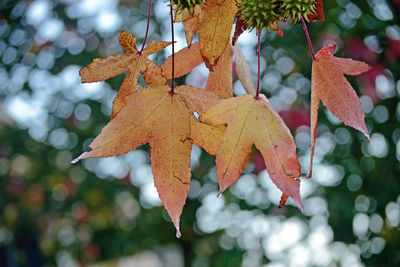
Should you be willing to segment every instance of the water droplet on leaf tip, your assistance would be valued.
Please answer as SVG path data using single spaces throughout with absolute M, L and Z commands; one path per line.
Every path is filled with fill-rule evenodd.
M 176 238 L 180 238 L 181 237 L 181 233 L 178 229 L 176 232 Z
M 79 156 L 76 158 L 72 160 L 71 161 L 72 165 L 73 164 L 77 163 L 81 158 L 82 160 L 82 156 L 83 157 L 88 153 L 86 152 L 83 153 Z

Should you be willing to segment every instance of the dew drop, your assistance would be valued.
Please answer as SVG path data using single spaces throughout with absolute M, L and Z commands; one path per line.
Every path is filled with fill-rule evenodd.
M 79 156 L 71 161 L 72 164 L 75 164 L 76 163 L 81 159 L 88 153 L 86 152 L 83 153 Z
M 180 233 L 179 229 L 177 229 L 176 234 L 176 238 L 180 238 L 181 236 L 181 231 Z

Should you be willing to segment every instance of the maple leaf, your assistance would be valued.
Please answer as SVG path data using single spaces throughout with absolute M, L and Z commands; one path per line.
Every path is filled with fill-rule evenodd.
M 125 53 L 117 55 L 110 56 L 103 58 L 95 58 L 92 63 L 81 69 L 79 73 L 82 79 L 82 83 L 102 81 L 111 78 L 128 70 L 128 72 L 123 82 L 113 103 L 113 109 L 111 119 L 113 119 L 116 115 L 125 105 L 124 97 L 135 91 L 137 83 L 139 72 L 144 72 L 148 69 L 149 65 L 154 72 L 155 64 L 151 65 L 151 61 L 147 57 L 151 54 L 163 49 L 172 43 L 170 42 L 158 42 L 152 41 L 140 54 L 135 43 L 136 39 L 130 34 L 121 30 L 119 38 L 119 42 L 125 51 Z
M 233 49 L 231 43 L 229 42 L 226 47 L 224 52 L 220 58 L 214 70 L 210 71 L 208 79 L 206 86 L 206 91 L 210 91 L 222 98 L 229 98 L 233 97 L 232 84 L 232 65 Z
M 191 15 L 187 9 L 184 9 L 181 13 L 177 14 L 176 14 L 174 22 L 182 22 L 184 28 L 187 44 L 190 48 L 192 41 L 195 35 L 199 30 L 202 21 L 203 13 L 202 9 L 199 5 L 195 5 L 193 15 Z
M 324 105 L 338 118 L 343 121 L 345 125 L 350 126 L 363 133 L 369 141 L 369 135 L 364 120 L 365 116 L 362 107 L 361 102 L 353 88 L 343 75 L 358 75 L 369 70 L 370 66 L 366 63 L 346 58 L 340 58 L 333 56 L 336 45 L 331 46 L 322 48 L 316 55 L 316 60 L 313 60 L 312 75 L 311 102 L 311 151 L 310 168 L 307 177 L 311 177 L 312 173 L 312 164 L 315 147 L 318 119 L 318 114 L 319 100 L 321 99 Z
M 125 98 L 126 104 L 116 117 L 108 123 L 90 145 L 92 150 L 84 153 L 72 162 L 74 163 L 81 159 L 99 157 L 118 156 L 133 150 L 139 146 L 149 142 L 151 147 L 151 160 L 154 182 L 162 202 L 171 218 L 179 236 L 179 226 L 180 216 L 188 193 L 190 189 L 190 159 L 192 144 L 202 147 L 210 154 L 215 154 L 224 132 L 224 127 L 216 127 L 203 124 L 196 120 L 192 113 L 195 109 L 201 112 L 217 102 L 217 98 L 214 94 L 189 86 L 175 87 L 175 93 L 171 93 L 168 85 L 151 85 L 146 87 L 142 87 Z
M 202 63 L 203 59 L 200 52 L 199 46 L 199 42 L 194 42 L 190 47 L 186 47 L 180 50 L 174 54 L 174 78 L 182 76 L 190 72 L 194 68 Z M 172 79 L 172 55 L 167 58 L 167 59 L 161 66 L 163 76 L 167 78 L 168 80 Z
M 150 85 L 166 85 L 167 83 L 167 79 L 164 75 L 160 66 L 149 60 L 145 66 L 147 68 L 143 68 L 142 67 L 141 72 L 146 83 Z
M 235 66 L 237 75 L 242 85 L 248 94 L 256 95 L 256 88 L 255 88 L 251 72 L 250 67 L 239 45 L 237 43 L 234 47 L 235 61 Z
M 227 44 L 230 39 L 231 30 L 237 11 L 236 0 L 207 0 L 203 13 L 203 17 L 201 25 L 200 24 L 199 35 L 200 49 L 206 65 L 212 71 L 218 60 L 225 50 Z
M 201 120 L 207 124 L 216 125 L 227 125 L 227 129 L 216 154 L 216 164 L 218 181 L 220 186 L 220 194 L 224 191 L 238 179 L 246 166 L 249 159 L 253 143 L 261 153 L 264 159 L 269 175 L 273 181 L 283 193 L 281 204 L 282 206 L 289 195 L 293 198 L 301 211 L 301 200 L 299 190 L 300 180 L 295 179 L 301 175 L 296 153 L 296 147 L 292 135 L 278 114 L 273 108 L 265 96 L 261 95 L 257 98 L 252 95 L 245 95 L 224 100 L 209 109 L 202 115 Z

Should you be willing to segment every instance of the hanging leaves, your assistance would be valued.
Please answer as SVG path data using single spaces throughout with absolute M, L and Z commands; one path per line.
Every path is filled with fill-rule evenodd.
M 310 168 L 307 177 L 311 177 L 312 173 L 312 163 L 315 147 L 318 119 L 318 114 L 319 100 L 321 99 L 324 104 L 333 114 L 347 125 L 350 126 L 363 133 L 369 141 L 369 135 L 364 120 L 365 115 L 362 109 L 361 102 L 353 88 L 343 75 L 358 75 L 371 69 L 366 63 L 350 59 L 340 58 L 333 56 L 336 45 L 331 45 L 320 50 L 316 55 L 316 60 L 313 61 L 312 76 L 311 101 L 311 153 Z
M 93 82 L 105 80 L 127 71 L 126 76 L 113 103 L 113 110 L 110 121 L 90 145 L 91 151 L 84 153 L 72 162 L 87 158 L 119 156 L 147 143 L 151 145 L 151 161 L 154 180 L 159 195 L 180 237 L 179 226 L 180 218 L 190 187 L 190 155 L 193 144 L 203 148 L 211 155 L 216 155 L 217 176 L 221 194 L 238 180 L 248 162 L 253 145 L 261 152 L 270 177 L 283 194 L 279 206 L 283 206 L 290 196 L 302 211 L 300 192 L 300 167 L 297 159 L 295 142 L 288 128 L 265 96 L 259 93 L 259 82 L 256 90 L 249 65 L 240 47 L 234 43 L 244 30 L 256 27 L 259 34 L 264 26 L 283 36 L 283 32 L 278 26 L 281 21 L 289 19 L 296 20 L 300 17 L 305 31 L 306 27 L 303 17 L 310 21 L 324 20 L 322 0 L 308 0 L 301 3 L 292 0 L 265 2 L 226 0 L 209 0 L 205 2 L 197 1 L 172 1 L 173 6 L 178 10 L 174 21 L 183 23 L 188 46 L 170 56 L 160 67 L 146 57 L 168 46 L 171 42 L 151 42 L 143 51 L 139 51 L 131 34 L 121 31 L 119 41 L 125 53 L 97 59 L 79 71 L 83 82 Z M 358 75 L 370 69 L 367 64 L 355 60 L 333 57 L 334 45 L 320 50 L 313 61 L 311 103 L 311 162 L 308 176 L 311 176 L 317 129 L 319 100 L 336 116 L 346 124 L 360 131 L 369 139 L 360 100 L 344 75 Z M 210 71 L 205 90 L 189 86 L 168 86 L 168 80 L 185 75 L 204 62 Z M 233 97 L 232 82 L 233 54 L 235 59 L 235 69 L 238 77 L 248 95 Z M 148 86 L 136 88 L 140 72 Z M 192 44 L 192 40 L 198 31 L 200 40 Z M 314 58 L 311 42 L 307 32 L 310 50 Z M 236 24 L 232 35 L 231 30 L 236 16 Z M 268 20 L 263 20 L 266 14 L 270 14 Z M 199 115 L 200 121 L 195 118 L 195 112 Z
M 147 57 L 151 54 L 163 49 L 172 43 L 168 42 L 157 42 L 153 41 L 141 52 L 138 51 L 135 42 L 136 38 L 133 38 L 128 32 L 121 31 L 119 39 L 119 43 L 124 48 L 125 53 L 119 55 L 115 55 L 104 58 L 100 58 L 94 59 L 92 63 L 81 69 L 79 73 L 83 83 L 102 81 L 113 77 L 127 70 L 128 72 L 114 101 L 111 119 L 115 117 L 118 112 L 122 109 L 125 104 L 124 97 L 135 91 L 139 73 L 140 71 L 145 72 L 151 64 L 149 59 Z M 155 66 L 153 65 L 151 70 L 154 70 Z
M 300 180 L 295 179 L 301 175 L 296 153 L 296 146 L 289 130 L 263 94 L 257 98 L 251 95 L 246 95 L 224 100 L 217 105 L 210 108 L 207 112 L 202 115 L 202 121 L 208 124 L 215 125 L 227 125 L 227 129 L 216 154 L 216 159 L 217 175 L 221 193 L 229 187 L 238 179 L 246 166 L 249 159 L 253 144 L 259 149 L 263 157 L 270 176 L 273 181 L 284 194 L 293 198 L 301 210 L 301 200 L 299 190 Z
M 126 104 L 114 119 L 108 123 L 90 145 L 92 150 L 81 155 L 75 161 L 88 158 L 118 156 L 133 150 L 139 146 L 149 142 L 151 147 L 151 161 L 155 184 L 161 200 L 173 222 L 179 236 L 179 224 L 181 212 L 190 188 L 190 156 L 192 144 L 202 147 L 210 154 L 215 154 L 223 134 L 225 127 L 214 127 L 198 122 L 192 113 L 189 106 L 193 101 L 200 102 L 195 108 L 204 109 L 216 102 L 217 98 L 214 94 L 188 86 L 175 87 L 175 93 L 171 93 L 168 86 L 154 86 L 143 87 L 125 98 Z

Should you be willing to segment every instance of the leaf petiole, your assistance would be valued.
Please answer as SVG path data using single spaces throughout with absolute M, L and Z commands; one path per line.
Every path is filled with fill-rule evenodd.
M 172 40 L 172 73 L 171 77 L 172 77 L 171 83 L 171 87 L 170 94 L 174 94 L 174 69 L 175 65 L 174 54 L 174 43 L 175 43 L 174 39 L 174 35 L 173 14 L 172 1 L 170 1 L 170 14 L 171 22 Z
M 145 46 L 148 34 L 150 21 L 150 16 L 151 10 L 152 0 L 149 0 L 149 6 L 148 11 L 147 24 L 146 31 L 143 43 L 140 52 L 139 50 L 139 54 L 141 54 Z
M 307 38 L 309 48 L 311 56 L 312 56 L 313 60 L 316 60 L 317 61 L 312 45 L 308 30 L 304 20 L 302 16 L 300 16 L 300 19 L 304 30 Z
M 261 39 L 260 38 L 261 34 L 261 30 L 259 30 L 257 31 L 258 41 L 258 70 L 257 85 L 257 89 L 255 98 L 257 99 L 259 98 L 260 88 L 260 70 L 261 72 L 260 65 L 260 53 L 261 55 L 260 48 Z

